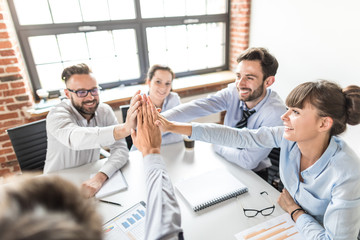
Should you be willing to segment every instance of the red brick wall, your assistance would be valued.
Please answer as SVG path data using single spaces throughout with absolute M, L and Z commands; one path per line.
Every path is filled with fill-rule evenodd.
M 10 141 L 8 136 L 5 131 L 6 129 L 26 123 L 27 121 L 24 115 L 26 108 L 33 106 L 33 99 L 24 65 L 19 48 L 19 44 L 16 37 L 9 12 L 5 0 L 0 0 L 0 176 L 19 171 L 19 166 Z
M 236 60 L 239 54 L 244 50 L 248 48 L 249 42 L 249 34 L 250 16 L 250 12 L 251 0 L 231 0 L 230 9 L 230 40 L 229 69 L 233 71 L 235 70 L 237 64 Z

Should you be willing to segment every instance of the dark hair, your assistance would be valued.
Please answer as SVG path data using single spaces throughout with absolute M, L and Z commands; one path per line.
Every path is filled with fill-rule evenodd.
M 79 74 L 88 74 L 92 73 L 91 69 L 84 63 L 83 63 L 75 65 L 71 66 L 70 66 L 64 69 L 61 76 L 62 80 L 64 80 L 66 85 L 68 80 L 69 80 L 72 75 Z
M 258 47 L 252 47 L 254 48 L 249 48 L 243 52 L 238 56 L 237 61 L 239 63 L 244 60 L 255 61 L 255 60 L 259 60 L 261 64 L 262 70 L 262 72 L 264 76 L 263 81 L 270 76 L 275 76 L 277 72 L 278 66 L 278 62 L 276 58 L 268 52 L 268 50 L 264 48 Z
M 102 219 L 95 209 L 95 202 L 91 199 L 86 199 L 81 195 L 80 191 L 76 186 L 60 177 L 54 175 L 52 176 L 30 177 L 19 176 L 20 180 L 14 180 L 2 187 L 0 194 L 0 239 L 5 240 L 33 240 L 37 239 L 58 240 L 98 240 L 102 239 Z
M 148 83 L 154 76 L 156 71 L 159 70 L 164 70 L 169 72 L 172 76 L 172 81 L 175 77 L 175 75 L 171 68 L 167 66 L 163 65 L 156 64 L 152 66 L 151 66 L 148 71 L 147 76 L 146 82 Z
M 360 124 L 360 87 L 355 85 L 349 86 L 343 89 L 335 83 L 325 80 L 321 80 L 314 82 L 307 82 L 299 85 L 291 91 L 286 100 L 286 106 L 292 107 L 303 108 L 305 103 L 309 103 L 317 109 L 319 117 L 331 117 L 333 120 L 333 125 L 330 131 L 330 136 L 341 134 L 346 130 L 346 124 L 355 125 Z

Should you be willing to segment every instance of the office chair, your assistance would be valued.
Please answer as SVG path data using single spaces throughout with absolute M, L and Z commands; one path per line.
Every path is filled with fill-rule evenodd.
M 46 119 L 33 122 L 16 127 L 8 129 L 7 128 L 7 132 L 9 136 L 15 152 L 19 164 L 22 171 L 27 170 L 43 170 L 46 157 L 47 147 Z
M 120 108 L 122 114 L 123 122 L 127 121 L 126 120 L 127 112 L 130 106 L 131 105 L 121 105 Z M 130 135 L 125 138 L 127 145 L 128 149 L 130 150 L 133 144 L 132 140 L 131 135 Z
M 271 162 L 272 166 L 271 165 L 268 169 L 268 183 L 281 192 L 283 188 L 284 187 L 282 182 L 281 181 L 279 171 L 279 162 L 280 152 L 280 148 L 273 148 L 269 155 L 268 156 Z

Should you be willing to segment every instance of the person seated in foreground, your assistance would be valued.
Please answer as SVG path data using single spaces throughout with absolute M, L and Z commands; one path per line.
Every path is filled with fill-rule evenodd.
M 85 199 L 80 190 L 71 183 L 56 175 L 51 175 L 36 177 L 29 175 L 15 176 L 12 181 L 0 187 L 0 239 L 5 240 L 101 240 L 103 235 L 102 226 L 102 220 L 96 209 L 95 202 L 91 199 Z
M 274 127 L 262 127 L 256 130 L 245 129 L 238 129 L 216 124 L 184 123 L 170 122 L 160 115 L 153 111 L 157 116 L 156 124 L 163 130 L 187 135 L 194 139 L 239 148 L 266 148 L 281 147 L 280 162 L 280 175 L 284 188 L 278 200 L 279 205 L 287 212 L 296 223 L 297 227 L 306 239 L 356 239 L 359 233 L 360 225 L 360 159 L 356 154 L 338 135 L 345 131 L 346 124 L 355 125 L 360 124 L 360 87 L 352 85 L 343 89 L 336 84 L 325 80 L 303 83 L 294 88 L 287 97 L 286 102 L 288 109 L 281 117 L 284 126 Z

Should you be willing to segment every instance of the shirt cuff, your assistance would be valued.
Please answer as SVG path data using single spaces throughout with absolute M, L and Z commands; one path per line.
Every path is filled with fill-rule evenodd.
M 190 137 L 189 135 L 189 138 L 195 140 L 199 140 L 198 137 L 198 136 L 202 134 L 200 134 L 202 129 L 201 125 L 195 122 L 193 122 L 191 123 L 192 127 L 192 133 Z
M 106 176 L 107 174 L 108 179 L 112 177 L 111 176 L 119 169 L 114 169 L 114 167 L 110 165 L 106 165 L 102 167 L 99 172 L 101 172 L 105 174 Z
M 166 167 L 164 162 L 160 154 L 149 154 L 145 156 L 143 160 L 144 164 L 144 168 L 146 172 L 149 172 L 154 169 L 161 169 L 166 170 Z
M 304 213 L 305 214 L 302 214 L 298 217 L 296 221 L 296 225 L 299 230 L 305 229 L 306 227 L 309 223 L 314 221 L 314 218 L 308 214 Z

